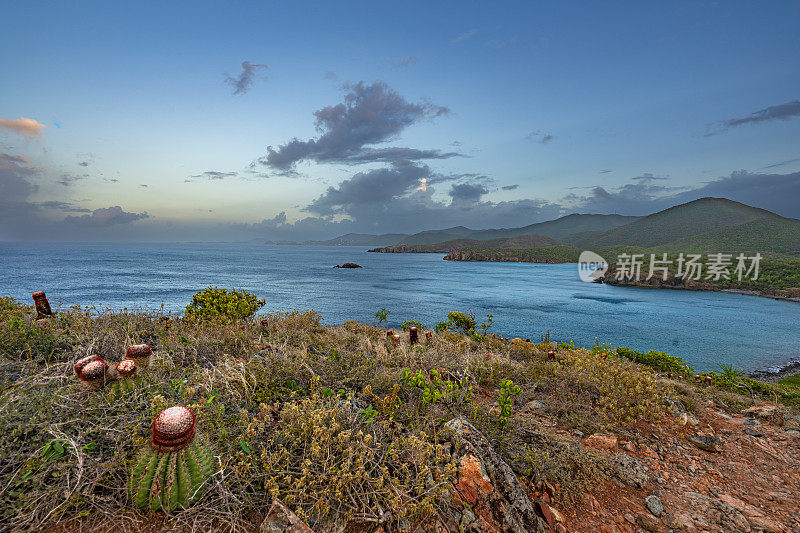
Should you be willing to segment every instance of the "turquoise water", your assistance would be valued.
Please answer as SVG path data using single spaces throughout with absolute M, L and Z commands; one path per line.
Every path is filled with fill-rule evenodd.
M 597 340 L 642 350 L 656 349 L 678 355 L 700 370 L 716 369 L 723 362 L 747 370 L 775 367 L 800 358 L 800 304 L 724 293 L 635 289 L 583 283 L 578 278 L 576 264 L 555 265 L 442 261 L 443 254 L 372 254 L 363 247 L 324 247 L 229 244 L 74 244 L 66 245 L 0 244 L 0 293 L 30 302 L 32 292 L 45 289 L 53 306 L 102 304 L 115 309 L 145 307 L 180 312 L 198 289 L 212 284 L 249 290 L 266 299 L 266 310 L 316 309 L 333 325 L 349 319 L 374 322 L 377 309 L 387 307 L 391 324 L 396 326 L 404 317 L 430 324 L 443 320 L 449 310 L 473 311 L 479 318 L 492 312 L 495 322 L 494 331 L 507 336 L 538 338 L 549 329 L 552 339 L 588 346 Z M 362 264 L 364 269 L 332 269 L 333 265 L 349 261 Z

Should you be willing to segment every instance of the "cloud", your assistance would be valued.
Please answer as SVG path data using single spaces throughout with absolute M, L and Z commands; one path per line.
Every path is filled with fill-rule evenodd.
M 35 167 L 30 159 L 24 156 L 4 153 L 0 151 L 0 207 L 6 206 L 24 201 L 30 195 L 38 190 L 38 186 L 30 182 L 28 178 L 38 174 L 39 170 Z
M 795 117 L 800 116 L 800 100 L 795 100 L 782 104 L 768 107 L 752 113 L 745 117 L 728 119 L 710 124 L 709 129 L 705 136 L 712 136 L 726 131 L 731 128 L 737 127 L 748 124 L 755 124 L 780 120 L 787 121 Z
M 767 169 L 776 168 L 782 166 L 788 165 L 793 163 L 800 162 L 800 158 L 793 158 L 795 159 L 791 159 L 779 162 L 762 167 L 762 169 Z
M 74 206 L 71 202 L 55 201 L 45 201 L 43 202 L 38 202 L 35 204 L 37 207 L 49 210 L 57 210 L 66 212 L 87 213 L 91 212 L 91 210 L 84 208 L 79 208 Z
M 78 216 L 67 216 L 64 220 L 66 223 L 82 227 L 90 227 L 99 228 L 113 226 L 121 224 L 128 224 L 135 221 L 150 218 L 146 212 L 140 213 L 126 212 L 119 206 L 112 206 L 112 207 L 96 209 L 89 214 Z
M 603 169 L 598 172 L 601 174 L 605 174 L 613 172 L 613 169 Z
M 425 165 L 416 165 L 409 162 L 397 162 L 390 168 L 383 168 L 357 173 L 350 178 L 345 180 L 336 187 L 329 187 L 326 192 L 316 199 L 302 210 L 321 215 L 348 214 L 355 208 L 371 204 L 378 205 L 388 203 L 391 199 L 405 194 L 410 190 L 418 186 L 421 179 L 430 177 L 430 169 Z
M 336 73 L 329 71 L 325 73 L 324 78 L 325 79 L 336 80 L 338 79 L 338 75 Z
M 83 167 L 87 167 L 89 166 L 89 162 L 85 161 L 81 162 L 79 162 L 78 165 Z
M 489 192 L 482 184 L 476 183 L 461 183 L 459 184 L 453 184 L 448 194 L 453 199 L 453 203 L 475 203 L 480 201 L 481 197 Z
M 451 46 L 467 40 L 474 36 L 478 33 L 477 29 L 471 29 L 457 36 L 451 40 Z
M 514 184 L 512 185 L 502 186 L 501 189 L 507 191 L 515 190 L 519 188 L 519 186 L 518 184 Z
M 526 139 L 535 141 L 541 144 L 546 144 L 550 142 L 554 139 L 553 135 L 548 133 L 544 133 L 539 131 L 529 133 L 526 137 Z
M 706 197 L 721 197 L 766 209 L 790 218 L 800 218 L 800 206 L 795 199 L 800 197 L 800 172 L 788 174 L 761 174 L 744 171 L 737 171 L 707 182 L 697 187 L 669 187 L 655 183 L 656 178 L 647 174 L 632 179 L 633 183 L 629 183 L 619 187 L 594 186 L 589 196 L 571 194 L 562 199 L 562 203 L 579 212 L 608 213 L 616 213 L 630 215 L 647 215 L 680 204 Z
M 387 161 L 393 149 L 374 149 L 367 146 L 389 141 L 411 125 L 424 120 L 449 114 L 449 108 L 428 103 L 412 104 L 381 81 L 377 81 L 370 85 L 361 82 L 343 86 L 347 91 L 343 102 L 333 106 L 327 106 L 314 112 L 316 129 L 321 133 L 318 137 L 303 141 L 296 138 L 274 149 L 270 145 L 267 155 L 257 161 L 278 171 L 290 172 L 296 163 L 307 160 L 319 163 L 361 163 L 377 161 Z M 425 159 L 451 157 L 453 154 L 442 154 L 436 150 L 418 150 L 414 155 L 414 159 Z
M 248 61 L 242 61 L 242 71 L 237 77 L 232 77 L 227 73 L 225 73 L 225 82 L 233 87 L 233 95 L 246 94 L 253 86 L 257 69 L 268 69 L 268 65 L 258 64 L 253 64 Z
M 40 136 L 42 130 L 46 126 L 33 119 L 23 118 L 16 119 L 0 118 L 0 130 L 6 130 L 31 138 Z
M 70 187 L 78 181 L 84 179 L 87 175 L 78 176 L 66 173 L 62 173 L 57 182 L 58 183 L 65 187 Z
M 420 60 L 419 56 L 415 56 L 410 56 L 400 57 L 396 59 L 390 59 L 384 58 L 383 62 L 389 63 L 396 67 L 405 68 L 413 66 L 417 64 Z
M 218 180 L 222 180 L 229 177 L 234 177 L 238 176 L 238 172 L 227 172 L 211 171 L 207 171 L 196 175 L 188 176 L 191 178 L 206 179 L 212 181 Z M 191 182 L 191 179 L 187 179 L 183 182 Z

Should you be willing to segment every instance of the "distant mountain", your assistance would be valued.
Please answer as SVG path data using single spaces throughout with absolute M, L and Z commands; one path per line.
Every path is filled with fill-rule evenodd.
M 387 246 L 396 243 L 409 236 L 406 234 L 382 234 L 378 235 L 370 234 L 365 234 L 350 233 L 337 237 L 333 239 L 321 241 L 306 241 L 302 244 L 309 245 L 344 246 Z
M 396 244 L 414 245 L 427 244 L 432 244 L 460 238 L 467 238 L 477 231 L 463 226 L 456 227 L 439 230 L 429 230 L 417 233 L 406 237 Z
M 400 243 L 396 245 L 372 249 L 370 252 L 391 253 L 450 253 L 454 251 L 472 247 L 487 248 L 519 249 L 551 247 L 563 244 L 549 237 L 538 235 L 521 235 L 507 238 L 482 240 L 470 239 L 456 239 L 434 244 L 425 244 L 413 245 Z
M 586 235 L 572 243 L 584 248 L 619 245 L 636 246 L 662 249 L 666 251 L 734 251 L 797 252 L 800 248 L 800 222 L 786 218 L 769 211 L 722 198 L 703 198 L 661 211 L 608 231 Z
M 554 220 L 513 228 L 474 230 L 461 226 L 439 230 L 428 230 L 408 236 L 396 244 L 412 245 L 434 244 L 464 238 L 479 240 L 499 239 L 525 235 L 537 235 L 544 236 L 570 243 L 573 239 L 591 232 L 601 232 L 622 226 L 638 219 L 639 217 L 616 215 L 582 214 L 571 214 Z

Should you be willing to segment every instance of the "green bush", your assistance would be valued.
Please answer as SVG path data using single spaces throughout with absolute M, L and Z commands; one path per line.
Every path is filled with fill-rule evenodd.
M 464 334 L 471 335 L 474 331 L 477 325 L 474 315 L 465 313 L 458 311 L 453 311 L 448 313 L 448 319 L 456 329 L 462 331 Z
M 690 366 L 681 358 L 677 356 L 672 356 L 664 352 L 660 352 L 651 350 L 646 353 L 633 350 L 629 348 L 619 346 L 616 351 L 619 356 L 649 367 L 662 372 L 672 372 L 678 374 L 690 375 L 694 373 L 694 369 Z
M 411 327 L 417 327 L 419 331 L 423 331 L 426 328 L 424 324 L 418 321 L 414 320 L 409 320 L 403 319 L 401 323 L 401 329 L 404 331 L 409 331 Z
M 265 305 L 265 300 L 259 298 L 255 295 L 242 290 L 232 289 L 230 290 L 213 286 L 209 286 L 193 295 L 191 303 L 186 308 L 186 315 L 203 319 L 223 317 L 233 319 L 241 319 L 253 316 L 259 309 Z

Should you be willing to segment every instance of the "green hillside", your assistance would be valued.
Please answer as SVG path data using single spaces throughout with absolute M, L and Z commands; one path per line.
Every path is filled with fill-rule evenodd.
M 423 244 L 432 244 L 460 238 L 467 238 L 477 231 L 461 226 L 439 230 L 428 230 L 408 236 L 397 243 L 398 244 L 418 245 Z
M 545 236 L 569 243 L 574 236 L 584 234 L 588 232 L 605 231 L 636 221 L 639 217 L 616 215 L 578 214 L 571 214 L 551 221 L 532 224 L 518 228 L 479 230 L 470 235 L 471 239 L 482 240 L 532 234 Z
M 715 237 L 727 236 L 731 243 L 736 231 L 733 227 L 757 220 L 777 220 L 793 222 L 772 212 L 722 198 L 704 198 L 673 207 L 603 233 L 587 236 L 576 244 L 583 247 L 614 245 L 625 245 L 649 247 L 662 246 L 696 236 L 717 232 L 707 238 L 702 238 L 692 241 L 696 246 L 717 248 L 718 243 L 711 239 Z M 790 224 L 781 231 L 800 234 L 800 223 L 796 223 L 798 230 L 792 230 Z M 768 240 L 768 235 L 754 235 L 756 242 L 760 239 Z
M 800 222 L 780 217 L 765 217 L 759 219 L 674 241 L 664 246 L 665 251 L 705 251 L 768 252 L 774 252 L 793 255 L 800 254 Z

